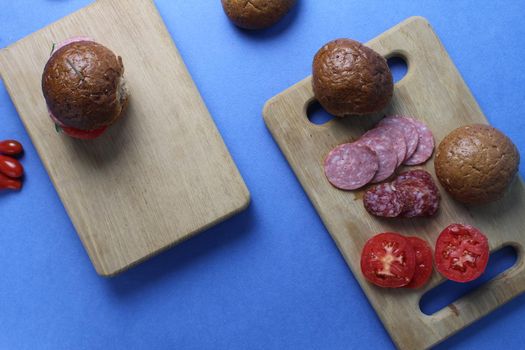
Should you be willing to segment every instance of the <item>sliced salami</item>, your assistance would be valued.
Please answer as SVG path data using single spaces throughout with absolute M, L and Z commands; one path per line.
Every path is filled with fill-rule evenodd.
M 407 118 L 416 128 L 419 135 L 419 140 L 417 148 L 413 155 L 404 162 L 405 165 L 416 165 L 425 163 L 431 156 L 433 152 L 434 148 L 434 139 L 431 131 L 425 124 L 418 120 L 411 118 Z
M 392 185 L 393 189 L 397 192 L 401 202 L 403 203 L 402 216 L 406 217 L 429 216 L 434 215 L 437 211 L 439 207 L 440 197 L 439 192 L 432 179 L 414 177 L 412 176 L 401 176 L 394 181 Z
M 416 128 L 412 122 L 408 118 L 400 116 L 389 116 L 382 119 L 378 125 L 379 127 L 386 126 L 396 128 L 404 135 L 407 150 L 405 156 L 404 161 L 409 159 L 415 152 L 417 148 L 419 141 L 419 134 Z
M 396 180 L 398 182 L 399 182 L 409 178 L 412 178 L 421 179 L 427 182 L 430 182 L 435 188 L 435 185 L 432 177 L 430 173 L 425 170 L 421 169 L 416 169 L 408 171 L 399 174 Z
M 403 204 L 402 215 L 409 218 L 413 217 L 424 216 L 428 208 L 431 201 L 430 194 L 424 181 L 419 179 L 411 179 L 413 178 L 404 180 L 402 183 L 396 184 L 394 186 Z
M 370 214 L 381 217 L 396 217 L 400 215 L 404 207 L 397 193 L 389 183 L 383 183 L 372 187 L 365 192 L 363 199 L 364 207 Z
M 415 170 L 411 171 L 412 174 L 424 180 L 427 185 L 431 195 L 431 202 L 429 203 L 429 207 L 425 214 L 430 216 L 435 214 L 439 207 L 441 198 L 438 187 L 436 185 L 430 173 L 424 170 L 420 169 Z
M 363 135 L 363 138 L 368 137 L 372 138 L 377 137 L 385 137 L 389 139 L 392 145 L 397 157 L 397 162 L 396 167 L 398 167 L 402 164 L 405 159 L 407 148 L 404 136 L 400 129 L 396 127 L 389 125 L 383 125 L 370 130 Z
M 369 148 L 362 144 L 353 142 L 340 145 L 333 149 L 326 157 L 324 163 L 324 172 L 329 182 L 334 186 L 340 189 L 347 190 L 352 190 L 357 189 L 367 184 L 373 179 L 379 168 L 378 156 Z
M 434 196 L 430 198 L 432 199 L 431 200 L 428 204 L 427 211 L 426 209 L 425 213 L 427 216 L 432 216 L 436 214 L 439 208 L 440 202 L 440 197 L 439 192 L 435 192 Z
M 378 156 L 378 169 L 374 177 L 370 182 L 373 183 L 381 182 L 391 176 L 394 172 L 397 166 L 397 156 L 394 150 L 392 143 L 388 137 L 384 136 L 368 136 L 365 134 L 357 143 L 367 146 Z
M 440 202 L 440 196 L 439 191 L 431 175 L 422 168 L 402 173 L 393 181 L 389 183 L 383 183 L 370 188 L 364 193 L 363 202 L 366 211 L 373 215 L 383 217 L 394 217 L 401 216 L 409 218 L 424 216 L 432 216 L 437 212 Z

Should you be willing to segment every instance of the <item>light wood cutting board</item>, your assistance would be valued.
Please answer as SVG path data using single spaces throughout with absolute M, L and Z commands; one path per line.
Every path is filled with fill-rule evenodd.
M 98 273 L 107 276 L 113 275 L 184 239 L 221 221 L 245 208 L 249 202 L 249 193 L 230 155 L 152 0 L 101 0 L 23 39 L 0 51 L 0 72 L 11 98 Z M 41 75 L 53 44 L 76 35 L 86 35 L 109 47 L 122 57 L 131 98 L 126 115 L 101 138 L 91 141 L 79 141 L 57 134 L 47 112 L 41 89 Z
M 499 202 L 476 208 L 468 208 L 455 202 L 440 187 L 443 198 L 439 214 L 433 218 L 384 220 L 373 217 L 364 210 L 361 198 L 362 191 L 347 192 L 335 189 L 325 178 L 322 165 L 324 157 L 336 145 L 353 140 L 374 124 L 379 117 L 337 120 L 321 125 L 310 124 L 306 114 L 307 107 L 314 99 L 310 76 L 269 100 L 263 110 L 266 124 L 291 166 L 341 252 L 397 346 L 403 349 L 420 349 L 432 346 L 513 298 L 525 290 L 525 270 L 522 257 L 525 244 L 525 193 L 522 179 L 517 180 L 507 196 Z M 422 295 L 444 280 L 435 272 L 429 284 L 422 290 L 390 290 L 376 287 L 365 281 L 360 271 L 360 253 L 366 240 L 378 232 L 395 231 L 424 238 L 434 246 L 438 234 L 448 225 L 456 222 L 473 224 L 488 235 L 492 251 L 511 244 L 518 250 L 518 260 L 515 266 L 452 305 L 428 317 L 420 311 L 419 302 Z M 471 123 L 487 123 L 486 119 L 439 40 L 425 19 L 413 17 L 394 27 L 367 44 L 386 57 L 403 56 L 408 63 L 408 74 L 396 84 L 393 100 L 386 114 L 405 114 L 424 120 L 430 127 L 438 143 L 454 128 Z M 424 166 L 431 174 L 435 174 L 432 159 Z

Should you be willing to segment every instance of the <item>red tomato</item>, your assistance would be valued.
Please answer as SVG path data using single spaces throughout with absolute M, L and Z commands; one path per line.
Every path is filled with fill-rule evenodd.
M 0 172 L 10 177 L 14 178 L 18 178 L 22 176 L 23 174 L 23 168 L 19 161 L 13 158 L 7 156 L 1 155 L 0 156 Z
M 4 189 L 19 190 L 20 190 L 22 186 L 21 181 L 17 179 L 13 179 L 1 173 L 0 174 L 0 190 Z
M 432 273 L 433 269 L 433 256 L 431 248 L 426 241 L 420 238 L 416 237 L 406 237 L 406 238 L 412 246 L 414 250 L 415 254 L 415 270 L 414 275 L 412 279 L 409 284 L 404 287 L 411 288 L 418 288 L 424 286 L 428 281 Z
M 0 142 L 0 154 L 9 155 L 18 155 L 22 153 L 23 152 L 23 148 L 21 144 L 18 141 L 14 140 L 5 140 Z
M 442 275 L 451 280 L 458 282 L 466 282 L 471 281 L 479 277 L 484 271 L 487 265 L 489 257 L 489 247 L 487 237 L 472 225 L 452 224 L 443 230 L 437 239 L 435 253 L 436 268 Z
M 363 274 L 367 280 L 376 285 L 383 287 L 397 288 L 407 285 L 413 277 L 415 269 L 415 254 L 413 248 L 405 237 L 397 233 L 387 232 L 378 234 L 367 241 L 363 249 L 361 257 L 361 269 Z
M 66 134 L 69 136 L 74 138 L 87 140 L 90 139 L 94 139 L 100 136 L 107 128 L 106 126 L 99 128 L 100 129 L 88 130 L 89 131 L 63 126 L 59 126 L 64 132 Z

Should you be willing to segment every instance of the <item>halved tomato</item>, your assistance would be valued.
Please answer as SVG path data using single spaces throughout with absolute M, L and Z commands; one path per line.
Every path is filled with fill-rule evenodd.
M 406 238 L 398 233 L 388 232 L 378 234 L 367 241 L 364 246 L 361 256 L 361 266 L 362 272 L 366 279 L 377 286 L 394 288 L 402 287 L 408 284 L 411 280 L 414 274 L 415 268 L 415 254 L 414 250 Z
M 476 228 L 470 225 L 452 224 L 445 228 L 438 237 L 436 244 L 435 254 L 436 268 L 442 275 L 451 280 L 458 282 L 468 282 L 477 278 L 484 272 L 488 262 L 489 256 L 489 248 L 488 241 L 485 235 Z
M 414 275 L 412 279 L 409 284 L 404 287 L 411 288 L 418 288 L 424 286 L 428 281 L 432 273 L 433 269 L 433 256 L 431 248 L 428 243 L 424 240 L 420 238 L 416 237 L 406 237 L 408 241 L 412 246 L 414 250 L 415 254 L 415 270 Z

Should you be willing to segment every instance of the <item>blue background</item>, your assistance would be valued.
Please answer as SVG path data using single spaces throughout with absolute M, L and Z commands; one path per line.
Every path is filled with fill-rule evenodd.
M 470 0 L 448 1 L 402 1 L 300 0 L 299 6 L 278 26 L 255 34 L 235 29 L 224 16 L 219 0 L 156 0 L 156 4 L 252 194 L 252 204 L 247 211 L 111 280 L 97 276 L 10 100 L 4 86 L 0 84 L 0 139 L 15 138 L 23 142 L 27 152 L 22 160 L 27 173 L 22 193 L 0 193 L 0 349 L 306 349 L 393 348 L 391 341 L 262 121 L 261 110 L 266 100 L 309 74 L 312 56 L 323 43 L 337 37 L 351 37 L 365 42 L 411 15 L 422 15 L 429 19 L 491 123 L 509 135 L 525 156 L 525 75 L 522 62 L 525 49 L 525 0 L 491 1 Z M 521 296 L 442 344 L 441 350 L 453 347 L 474 349 L 519 348 L 524 344 L 525 296 Z M 89 0 L 0 0 L 0 47 L 4 47 L 87 4 Z M 521 176 L 525 175 L 525 161 L 520 167 Z

